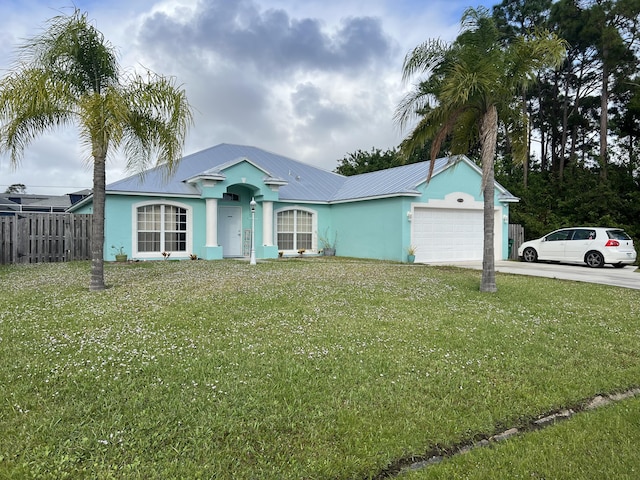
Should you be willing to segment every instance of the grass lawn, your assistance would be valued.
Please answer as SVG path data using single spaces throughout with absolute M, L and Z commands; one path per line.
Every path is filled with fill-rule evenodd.
M 640 463 L 638 459 L 638 446 L 640 442 L 640 399 L 636 398 L 615 405 L 610 405 L 598 410 L 578 414 L 569 421 L 494 445 L 490 448 L 477 449 L 414 472 L 409 472 L 400 476 L 400 480 L 450 480 L 465 479 L 484 480 L 507 479 L 552 479 L 585 480 L 601 479 L 634 480 L 640 478 Z
M 422 455 L 437 446 L 446 447 L 487 437 L 559 408 L 577 407 L 595 394 L 622 391 L 640 385 L 640 291 L 532 277 L 497 274 L 498 294 L 479 293 L 480 271 L 331 258 L 277 260 L 252 266 L 243 261 L 169 261 L 105 266 L 107 291 L 90 293 L 88 263 L 46 264 L 0 268 L 0 478 L 80 478 L 361 479 L 375 477 L 399 459 Z M 629 414 L 637 426 L 639 402 L 634 399 L 575 417 L 566 423 L 505 442 L 496 448 L 479 449 L 429 469 L 434 476 L 454 462 L 471 459 L 490 471 L 519 456 L 509 447 L 599 416 Z M 601 448 L 615 454 L 619 440 L 610 440 Z M 508 460 L 494 459 L 499 449 Z M 634 458 L 636 473 L 640 467 L 640 458 Z M 475 478 L 472 470 L 460 478 Z

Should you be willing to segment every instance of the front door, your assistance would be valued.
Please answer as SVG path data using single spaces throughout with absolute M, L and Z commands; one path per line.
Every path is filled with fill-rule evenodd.
M 241 217 L 242 211 L 241 207 L 234 207 L 220 206 L 218 213 L 218 240 L 223 249 L 223 257 L 238 257 L 242 256 L 242 219 Z

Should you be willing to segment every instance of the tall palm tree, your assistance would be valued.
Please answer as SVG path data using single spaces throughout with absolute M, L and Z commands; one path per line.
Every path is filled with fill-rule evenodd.
M 48 21 L 48 27 L 42 34 L 27 41 L 20 47 L 16 68 L 0 81 L 0 152 L 9 152 L 12 165 L 17 167 L 26 147 L 35 137 L 62 125 L 77 125 L 82 142 L 89 151 L 93 166 L 93 213 L 91 251 L 92 260 L 90 290 L 105 289 L 103 264 L 104 250 L 105 167 L 111 148 L 120 148 L 127 158 L 127 168 L 137 167 L 141 171 L 152 162 L 166 165 L 166 173 L 170 175 L 181 157 L 187 130 L 192 121 L 191 109 L 184 91 L 175 85 L 173 80 L 148 72 L 145 77 L 137 74 L 121 75 L 114 49 L 88 20 L 86 14 L 76 9 L 73 14 L 56 16 Z
M 467 153 L 472 146 L 479 145 L 482 164 L 482 191 L 484 202 L 484 240 L 481 291 L 496 292 L 494 248 L 494 164 L 499 123 L 503 123 L 510 137 L 514 158 L 524 160 L 527 150 L 527 118 L 517 102 L 522 93 L 533 81 L 538 70 L 558 65 L 565 56 L 565 42 L 549 32 L 537 31 L 526 37 L 519 37 L 507 44 L 502 39 L 493 19 L 485 8 L 468 8 L 462 18 L 462 31 L 455 41 L 449 44 L 438 40 L 429 40 L 408 53 L 403 63 L 403 80 L 407 81 L 417 73 L 430 74 L 428 78 L 416 84 L 396 108 L 395 121 L 404 129 L 413 118 L 419 117 L 417 125 L 401 145 L 402 151 L 406 156 L 431 140 L 431 163 L 427 181 L 431 178 L 435 159 L 447 140 L 451 154 Z

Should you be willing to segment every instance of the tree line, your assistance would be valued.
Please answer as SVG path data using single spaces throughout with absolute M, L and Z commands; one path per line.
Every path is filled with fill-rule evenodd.
M 491 9 L 492 20 L 499 32 L 501 43 L 508 46 L 520 41 L 533 38 L 542 31 L 551 32 L 565 41 L 566 55 L 560 66 L 537 69 L 532 84 L 514 94 L 509 106 L 514 111 L 520 109 L 526 122 L 525 126 L 500 120 L 495 155 L 495 179 L 522 200 L 511 207 L 511 222 L 524 224 L 527 238 L 536 238 L 555 228 L 581 224 L 624 227 L 638 242 L 640 235 L 640 0 L 504 0 Z M 410 135 L 400 146 L 384 151 L 374 147 L 369 151 L 357 150 L 338 161 L 337 173 L 351 175 L 429 159 L 434 138 L 428 136 L 422 146 L 407 153 L 406 143 L 412 139 Z M 477 135 L 467 146 L 466 154 L 481 165 L 481 146 Z M 453 153 L 456 131 L 447 133 L 440 150 L 442 155 Z M 518 155 L 520 128 L 526 132 L 528 146 L 524 156 Z M 418 118 L 425 118 L 430 111 L 428 105 L 415 105 Z M 420 84 L 420 88 L 429 88 L 429 79 Z

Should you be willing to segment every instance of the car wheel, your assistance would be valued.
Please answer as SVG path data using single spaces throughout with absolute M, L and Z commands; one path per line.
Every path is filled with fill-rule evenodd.
M 527 262 L 536 262 L 538 257 L 537 254 L 536 250 L 534 248 L 528 247 L 523 252 L 522 258 Z
M 623 263 L 617 263 L 612 265 L 614 266 L 612 267 L 619 268 L 624 268 L 625 266 L 625 264 Z
M 604 259 L 601 253 L 595 251 L 591 251 L 586 254 L 585 258 L 585 262 L 589 267 L 596 268 L 601 268 L 604 264 Z

